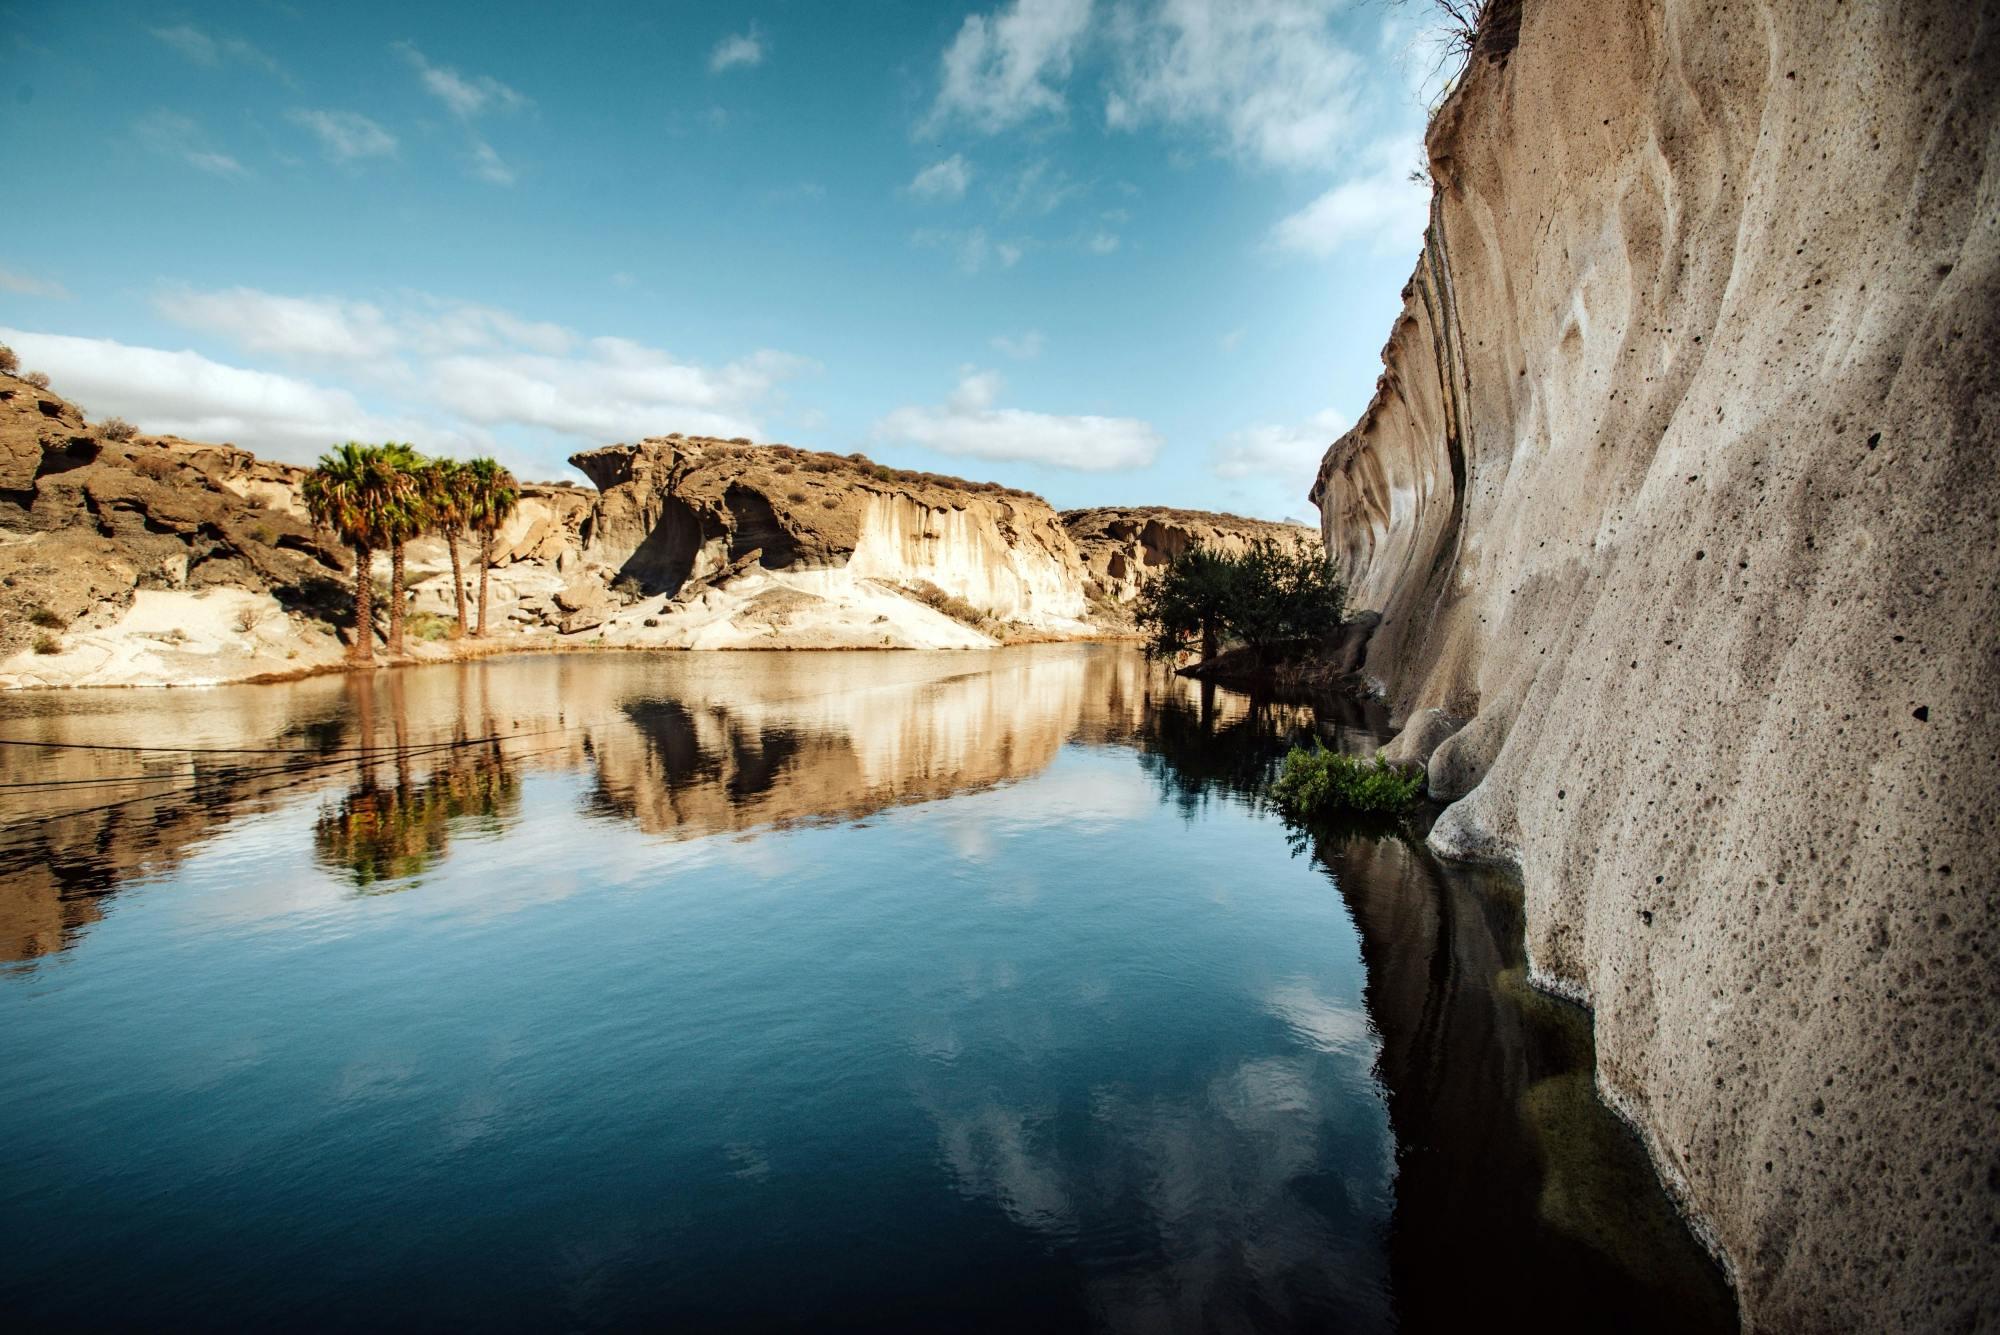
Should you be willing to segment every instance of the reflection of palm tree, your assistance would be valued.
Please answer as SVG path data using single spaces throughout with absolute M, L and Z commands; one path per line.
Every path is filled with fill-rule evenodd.
M 314 825 L 314 853 L 323 868 L 347 874 L 364 893 L 381 882 L 406 881 L 428 870 L 443 857 L 452 832 L 469 824 L 493 830 L 518 809 L 519 777 L 494 743 L 457 749 L 420 784 L 401 776 L 393 787 L 381 787 L 369 773 L 334 809 L 324 813 Z

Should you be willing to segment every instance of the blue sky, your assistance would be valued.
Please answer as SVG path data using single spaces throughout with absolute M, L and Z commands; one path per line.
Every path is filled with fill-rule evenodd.
M 1302 518 L 1317 454 L 1365 406 L 1422 232 L 1425 194 L 1413 184 L 1431 60 L 1419 0 L 1011 0 L 1007 3 L 511 4 L 100 4 L 73 0 L 0 9 L 11 50 L 0 67 L 0 130 L 15 152 L 12 197 L 0 220 L 0 337 L 89 411 L 305 462 L 336 439 L 398 437 L 437 452 L 491 451 L 531 479 L 561 476 L 574 449 L 672 431 L 754 436 L 1030 487 L 1060 505 L 1162 503 Z

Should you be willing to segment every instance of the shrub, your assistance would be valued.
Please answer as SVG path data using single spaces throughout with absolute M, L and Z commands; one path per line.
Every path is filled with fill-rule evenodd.
M 99 425 L 99 433 L 103 438 L 116 442 L 129 441 L 138 434 L 137 426 L 119 417 L 112 417 Z
M 977 630 L 988 630 L 996 624 L 991 614 L 927 581 L 918 581 L 903 587 L 908 594 L 943 614 Z
M 254 541 L 266 546 L 274 545 L 276 539 L 276 532 L 267 525 L 259 524 L 251 529 L 250 536 Z
M 1316 542 L 1285 546 L 1263 539 L 1239 554 L 1225 554 L 1198 545 L 1176 556 L 1163 573 L 1141 590 L 1134 612 L 1137 624 L 1149 634 L 1147 650 L 1152 657 L 1172 658 L 1198 644 L 1203 658 L 1213 657 L 1225 637 L 1243 641 L 1260 660 L 1287 644 L 1327 637 L 1340 626 L 1344 609 L 1344 588 Z
M 793 503 L 804 503 L 808 498 L 805 492 L 801 490 L 793 490 L 787 493 L 787 499 Z
M 437 641 L 450 637 L 457 624 L 457 619 L 453 616 L 423 611 L 409 613 L 405 622 L 405 633 L 423 641 Z
M 648 596 L 645 586 L 636 576 L 629 574 L 621 574 L 610 585 L 611 592 L 628 602 L 641 601 Z
M 57 636 L 49 633 L 44 633 L 35 637 L 32 647 L 34 653 L 40 655 L 52 655 L 59 654 L 62 650 L 62 645 Z
M 234 619 L 235 629 L 240 633 L 249 634 L 256 630 L 265 618 L 267 609 L 251 604 L 240 607 Z
M 782 476 L 791 475 L 797 471 L 797 465 L 788 461 L 780 464 L 776 466 L 775 471 L 778 475 Z
M 728 439 L 727 443 L 738 446 L 751 446 L 753 443 L 749 438 L 740 436 Z
M 822 507 L 828 510 L 833 510 L 839 508 L 840 502 L 837 497 L 829 496 L 822 499 L 821 503 Z
M 28 621 L 34 626 L 47 629 L 60 630 L 66 628 L 67 622 L 56 613 L 46 607 L 34 606 L 28 613 Z
M 0 373 L 13 374 L 18 370 L 19 364 L 18 355 L 8 346 L 0 344 Z
M 1286 812 L 1305 819 L 1345 813 L 1396 814 L 1407 810 L 1421 795 L 1425 782 L 1424 771 L 1395 768 L 1379 755 L 1371 761 L 1329 750 L 1316 740 L 1311 750 L 1296 746 L 1286 755 L 1271 795 Z
M 47 389 L 50 384 L 50 379 L 46 373 L 39 371 L 30 371 L 20 378 L 27 383 L 39 389 Z

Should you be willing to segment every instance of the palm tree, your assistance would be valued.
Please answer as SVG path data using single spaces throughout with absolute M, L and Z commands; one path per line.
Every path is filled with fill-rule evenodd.
M 390 475 L 391 486 L 379 513 L 384 543 L 391 551 L 391 600 L 387 649 L 393 656 L 404 653 L 405 585 L 405 549 L 407 542 L 421 536 L 433 524 L 424 481 L 427 463 L 409 443 L 389 442 L 380 447 L 382 460 Z
M 459 541 L 470 520 L 472 505 L 472 489 L 467 467 L 455 460 L 433 459 L 425 470 L 424 487 L 432 517 L 448 546 L 457 621 L 452 638 L 461 638 L 466 634 L 467 610 L 459 547 Z
M 480 534 L 480 569 L 477 637 L 484 638 L 487 633 L 488 573 L 492 564 L 494 535 L 512 514 L 519 500 L 518 484 L 514 476 L 490 458 L 477 458 L 464 465 L 468 486 L 470 524 Z
M 326 453 L 302 480 L 301 499 L 314 522 L 335 532 L 355 552 L 355 637 L 351 652 L 357 662 L 371 662 L 373 633 L 371 571 L 373 551 L 388 541 L 381 517 L 395 488 L 393 472 L 385 463 L 381 448 L 349 441 Z

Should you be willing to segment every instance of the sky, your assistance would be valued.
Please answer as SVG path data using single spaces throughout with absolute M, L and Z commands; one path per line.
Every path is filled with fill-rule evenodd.
M 749 4 L 292 4 L 269 0 L 182 4 L 0 3 L 0 128 L 16 162 L 0 224 L 0 339 L 90 413 L 305 463 L 341 439 L 404 439 L 433 454 L 493 454 L 529 481 L 577 476 L 564 461 L 576 450 L 676 431 L 777 441 L 1027 487 L 1058 505 L 1167 504 L 1317 522 L 1306 496 L 1321 452 L 1364 408 L 1424 230 L 1427 190 L 1413 182 L 1436 56 L 1421 0 L 1030 0 L 977 4 L 771 0 Z

